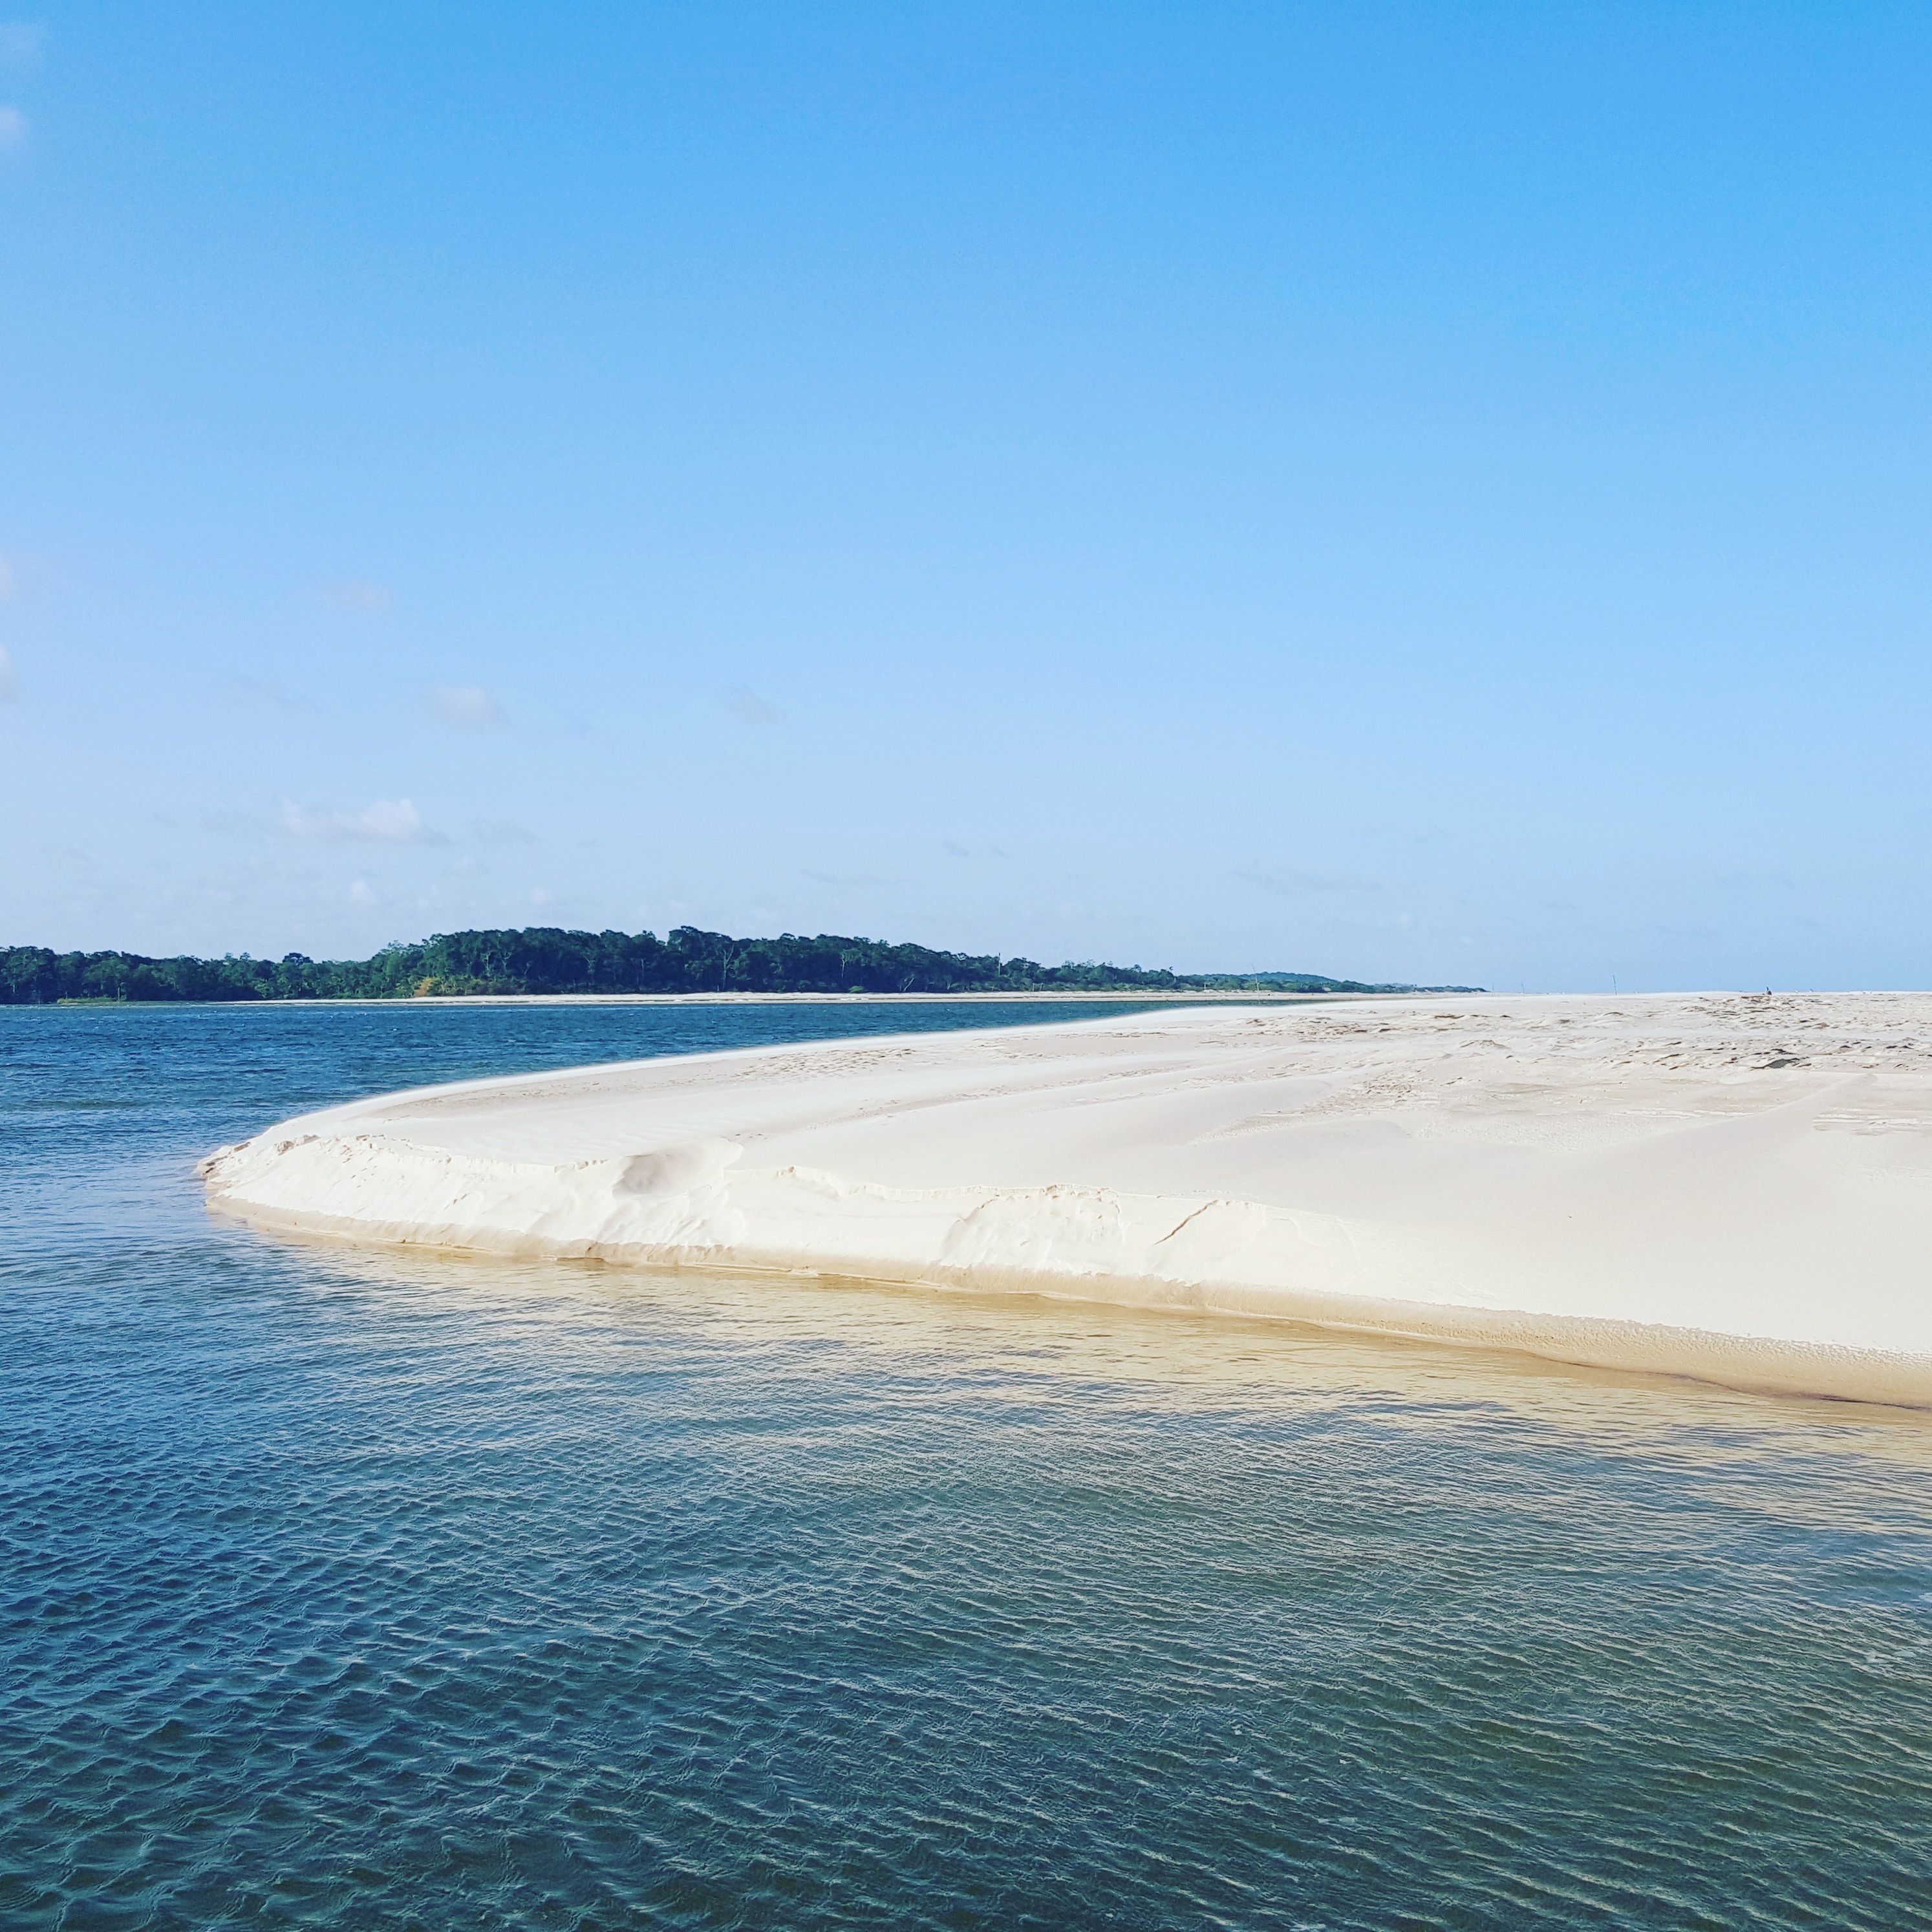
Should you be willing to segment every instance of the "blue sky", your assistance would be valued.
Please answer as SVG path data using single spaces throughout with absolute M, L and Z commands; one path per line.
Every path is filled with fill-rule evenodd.
M 494 923 L 842 931 L 1006 953 L 1537 987 L 1928 984 L 1928 414 L 1932 15 L 1863 6 L 208 6 L 44 9 L 0 31 L 0 943 L 340 956 L 432 931 Z

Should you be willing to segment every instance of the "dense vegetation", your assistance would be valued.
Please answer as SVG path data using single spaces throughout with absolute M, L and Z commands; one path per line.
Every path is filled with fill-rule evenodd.
M 276 962 L 248 957 L 155 958 L 122 952 L 62 954 L 33 946 L 0 949 L 0 1004 L 47 1004 L 70 999 L 152 1001 L 366 998 L 526 994 L 731 992 L 928 992 L 1061 991 L 1466 991 L 1470 988 L 1375 987 L 1308 974 L 1192 975 L 1087 962 L 1048 967 L 1023 958 L 970 956 L 831 935 L 745 940 L 681 926 L 662 941 L 652 933 L 584 932 L 544 928 L 440 934 L 418 944 L 392 944 L 366 961 L 317 962 L 292 952 Z

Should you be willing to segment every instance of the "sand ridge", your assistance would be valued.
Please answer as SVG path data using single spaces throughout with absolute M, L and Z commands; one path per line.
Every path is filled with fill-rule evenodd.
M 1932 995 L 1696 994 L 1636 996 L 1442 996 L 1328 1005 L 1173 1008 L 1055 1024 L 739 1050 L 388 1095 L 288 1122 L 206 1164 L 212 1202 L 257 1219 L 381 1240 L 844 1274 L 1310 1319 L 1507 1346 L 1606 1366 L 1682 1370 L 1746 1386 L 1932 1404 L 1932 1299 L 1925 1286 L 1932 1210 Z

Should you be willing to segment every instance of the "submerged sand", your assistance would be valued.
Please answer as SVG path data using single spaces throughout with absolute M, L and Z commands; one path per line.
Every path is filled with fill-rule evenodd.
M 1746 1388 L 1932 1406 L 1932 995 L 1437 997 L 1325 1006 L 1183 1009 L 1060 1024 L 740 1050 L 420 1090 L 304 1115 L 211 1158 L 204 1168 L 212 1203 L 260 1221 L 380 1241 L 830 1274 L 1265 1316 L 1516 1348 L 1601 1366 L 1694 1374 Z

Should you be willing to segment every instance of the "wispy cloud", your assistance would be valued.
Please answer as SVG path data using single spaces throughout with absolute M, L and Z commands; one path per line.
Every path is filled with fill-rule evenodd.
M 1234 875 L 1247 882 L 1281 894 L 1289 895 L 1344 892 L 1373 892 L 1382 890 L 1378 882 L 1356 875 L 1312 873 L 1289 868 L 1252 866 L 1238 868 Z
M 442 722 L 461 728 L 478 728 L 504 725 L 508 720 L 496 698 L 482 686 L 467 685 L 436 684 L 430 686 L 426 695 L 430 710 Z
M 508 821 L 478 820 L 472 823 L 472 836 L 477 843 L 488 846 L 505 847 L 539 843 L 536 835 L 520 825 Z
M 200 814 L 195 822 L 202 830 L 224 836 L 259 836 L 263 826 L 259 814 L 230 808 L 218 810 Z M 172 826 L 176 821 L 157 815 L 156 822 Z
M 324 587 L 324 598 L 332 607 L 342 610 L 369 614 L 388 610 L 392 603 L 392 594 L 386 587 L 364 578 L 348 578 L 335 580 Z
M 313 701 L 277 681 L 244 674 L 233 674 L 222 679 L 223 686 L 234 695 L 287 711 L 298 712 L 313 712 L 316 708 Z
M 358 813 L 301 807 L 291 800 L 284 800 L 279 818 L 284 832 L 296 837 L 342 842 L 369 842 L 395 844 L 441 844 L 449 843 L 447 836 L 428 826 L 412 800 L 376 800 Z
M 18 550 L 0 553 L 0 604 L 31 600 L 48 587 L 51 576 L 47 559 Z
M 801 868 L 802 874 L 818 883 L 839 889 L 891 887 L 906 882 L 868 873 L 836 874 L 808 868 Z
M 0 22 L 0 61 L 11 64 L 28 64 L 36 61 L 47 43 L 47 29 L 40 24 L 15 21 Z
M 0 702 L 16 702 L 20 695 L 19 680 L 9 653 L 4 646 L 0 646 Z
M 0 152 L 16 151 L 26 146 L 31 131 L 30 124 L 26 116 L 18 107 L 10 105 L 0 105 Z
M 770 724 L 782 721 L 786 715 L 782 708 L 745 686 L 734 688 L 725 699 L 724 709 L 728 716 L 737 722 L 752 725 Z

